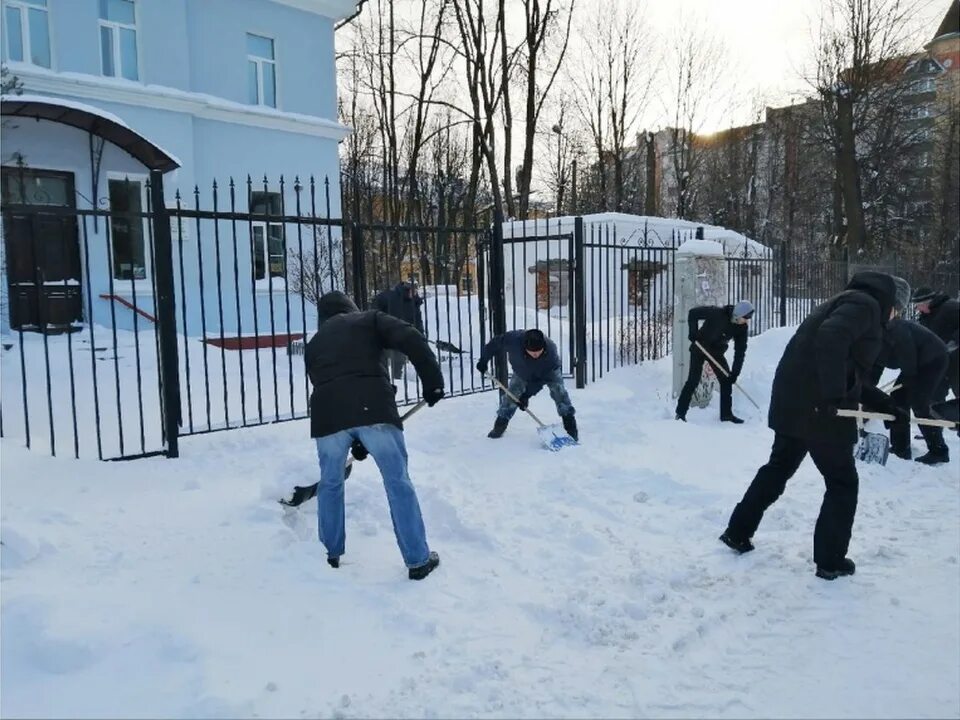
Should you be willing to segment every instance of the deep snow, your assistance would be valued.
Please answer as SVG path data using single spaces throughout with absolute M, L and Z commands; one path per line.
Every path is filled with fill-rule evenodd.
M 274 502 L 284 487 L 317 479 L 306 421 L 183 439 L 182 458 L 113 463 L 50 458 L 2 440 L 2 636 L 0 712 L 5 716 L 114 717 L 761 717 L 955 717 L 960 715 L 960 449 L 955 435 L 947 435 L 954 462 L 935 469 L 891 458 L 887 467 L 861 466 L 860 504 L 850 553 L 859 562 L 856 576 L 828 583 L 813 576 L 812 533 L 823 484 L 808 460 L 759 528 L 756 552 L 737 558 L 715 539 L 773 440 L 762 413 L 737 397 L 735 409 L 749 421 L 740 428 L 716 422 L 716 405 L 674 422 L 668 359 L 614 372 L 584 390 L 575 391 L 583 445 L 554 454 L 540 449 L 532 422 L 519 415 L 500 442 L 485 438 L 496 408 L 494 394 L 452 399 L 419 414 L 407 424 L 412 476 L 420 494 L 429 538 L 443 562 L 423 583 L 409 582 L 395 545 L 384 495 L 372 460 L 357 464 L 347 487 L 347 554 L 339 571 L 328 568 L 316 536 L 315 501 L 291 512 Z M 772 373 L 790 331 L 778 329 L 751 340 L 742 381 L 752 396 L 766 405 Z M 546 418 L 555 417 L 545 392 L 531 406 Z

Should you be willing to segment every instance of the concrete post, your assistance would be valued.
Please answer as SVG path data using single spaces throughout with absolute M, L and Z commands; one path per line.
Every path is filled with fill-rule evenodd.
M 723 245 L 717 242 L 695 239 L 686 241 L 676 250 L 675 265 L 673 334 L 672 354 L 673 358 L 673 379 L 672 396 L 676 398 L 686 380 L 689 369 L 688 314 L 693 307 L 704 305 L 721 306 L 728 304 L 727 265 L 723 252 Z M 697 392 L 693 400 L 703 397 L 709 402 L 710 394 Z

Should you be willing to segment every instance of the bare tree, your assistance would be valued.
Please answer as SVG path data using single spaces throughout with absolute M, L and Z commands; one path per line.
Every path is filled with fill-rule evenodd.
M 628 189 L 638 189 L 642 183 L 630 182 L 628 173 L 642 179 L 644 173 L 638 163 L 630 163 L 627 156 L 639 157 L 638 148 L 629 146 L 637 138 L 637 123 L 659 71 L 660 59 L 655 51 L 655 38 L 645 19 L 643 5 L 618 0 L 605 6 L 603 12 L 594 14 L 594 21 L 580 33 L 580 40 L 585 49 L 581 62 L 569 72 L 571 82 L 576 89 L 576 106 L 581 120 L 588 129 L 599 164 L 597 180 L 599 187 L 601 209 L 626 210 Z
M 874 199 L 881 193 L 885 178 L 865 172 L 869 164 L 879 173 L 908 146 L 914 144 L 906 120 L 905 85 L 902 81 L 909 38 L 907 29 L 912 8 L 900 0 L 826 0 L 820 21 L 815 72 L 811 81 L 819 99 L 822 113 L 821 133 L 833 152 L 836 181 L 836 201 L 835 234 L 853 252 L 864 252 L 867 248 L 869 236 L 864 207 L 871 201 L 865 194 L 865 183 L 872 183 Z
M 696 176 L 701 164 L 701 154 L 697 138 L 709 114 L 718 101 L 718 95 L 726 68 L 727 51 L 716 35 L 700 22 L 681 20 L 673 39 L 666 63 L 666 74 L 670 89 L 665 103 L 670 124 L 668 153 L 671 171 L 676 189 L 676 204 L 674 210 L 678 218 L 686 218 L 693 214 L 696 185 Z

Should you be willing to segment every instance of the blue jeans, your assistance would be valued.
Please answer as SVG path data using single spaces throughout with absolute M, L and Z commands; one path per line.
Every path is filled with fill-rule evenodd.
M 548 378 L 545 384 L 549 391 L 551 396 L 555 403 L 559 415 L 563 417 L 576 414 L 564 385 L 562 376 L 559 371 L 555 371 Z M 497 414 L 498 419 L 509 421 L 519 406 L 504 393 L 501 398 Z M 508 385 L 510 392 L 518 398 L 527 390 L 528 382 L 514 374 L 511 378 Z
M 353 441 L 358 440 L 364 445 L 380 470 L 389 505 L 395 536 L 405 564 L 410 568 L 424 565 L 429 559 L 429 550 L 417 495 L 407 471 L 408 458 L 402 431 L 393 425 L 379 424 L 352 428 L 316 439 L 318 461 L 320 466 L 320 482 L 317 495 L 318 503 L 319 538 L 329 556 L 338 557 L 344 553 L 345 545 L 344 472 L 347 454 Z

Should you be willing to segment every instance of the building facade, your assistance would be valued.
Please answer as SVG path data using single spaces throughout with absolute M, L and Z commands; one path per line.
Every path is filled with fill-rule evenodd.
M 134 304 L 141 319 L 153 313 L 151 234 L 147 219 L 133 216 L 147 210 L 147 157 L 162 158 L 166 206 L 212 210 L 215 182 L 219 209 L 275 215 L 292 213 L 299 198 L 305 212 L 339 217 L 338 144 L 349 131 L 338 122 L 334 38 L 335 23 L 356 10 L 353 0 L 2 0 L 2 57 L 7 68 L 22 84 L 22 95 L 5 94 L 2 142 L 3 204 L 43 204 L 131 213 L 130 217 L 87 217 L 34 232 L 4 213 L 4 290 L 8 295 L 1 322 L 4 328 L 36 328 L 38 307 L 47 303 L 47 315 L 62 325 L 86 321 L 132 328 Z M 262 323 L 276 311 L 270 295 L 286 291 L 289 230 L 281 223 L 249 222 L 232 231 L 221 253 L 223 222 L 174 222 L 174 262 L 179 274 L 180 330 L 188 335 L 233 333 L 252 326 L 249 316 L 258 310 Z M 215 275 L 227 268 L 238 276 L 239 310 L 223 318 L 200 318 L 200 308 L 217 303 Z M 126 138 L 122 147 L 101 132 L 107 125 Z M 311 205 L 305 198 L 312 177 L 320 199 Z M 61 292 L 59 283 L 76 291 Z M 57 254 L 43 248 L 63 247 Z

